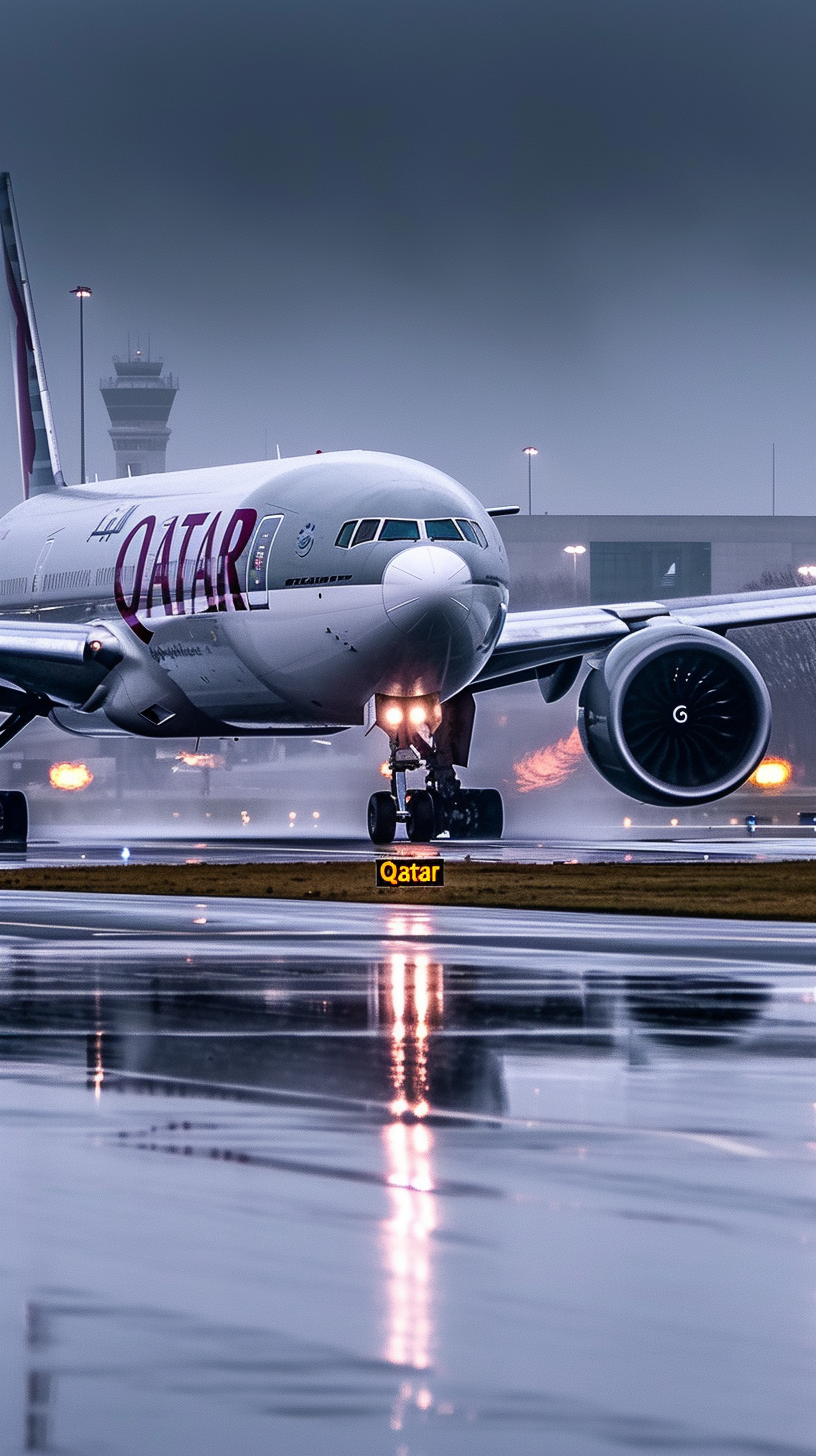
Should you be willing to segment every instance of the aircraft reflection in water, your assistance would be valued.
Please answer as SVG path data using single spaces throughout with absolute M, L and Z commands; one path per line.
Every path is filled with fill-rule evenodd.
M 422 1374 L 435 1365 L 434 1249 L 446 1216 L 445 1194 L 454 1189 L 433 1165 L 442 1130 L 433 1114 L 466 1112 L 491 1118 L 519 1115 L 518 1090 L 525 1077 L 546 1089 L 548 1073 L 562 1074 L 594 1060 L 599 1076 L 598 1122 L 611 1120 L 604 1071 L 640 1063 L 664 1046 L 721 1047 L 731 1039 L 761 1051 L 775 1036 L 769 992 L 759 979 L 671 973 L 621 977 L 564 969 L 553 960 L 518 955 L 516 967 L 446 961 L 405 947 L 375 960 L 233 950 L 230 957 L 198 946 L 194 955 L 135 945 L 89 949 L 63 944 L 58 987 L 49 946 L 8 953 L 3 971 L 7 994 L 0 1003 L 0 1053 L 6 1061 L 72 1062 L 84 1046 L 88 1087 L 98 1099 L 110 1089 L 244 1098 L 273 1093 L 335 1112 L 342 1128 L 380 1116 L 381 1172 L 364 1175 L 381 1186 L 388 1205 L 379 1227 L 381 1356 L 404 1372 L 391 1411 L 391 1428 L 399 1431 L 411 1412 L 425 1412 L 434 1399 Z M 170 1135 L 155 1152 L 189 1152 L 308 1174 L 321 1172 L 308 1162 L 276 1161 L 281 1149 L 272 1144 L 268 1158 L 228 1145 L 196 1144 L 194 1127 L 180 1147 Z M 542 1097 L 536 1116 L 576 1117 Z

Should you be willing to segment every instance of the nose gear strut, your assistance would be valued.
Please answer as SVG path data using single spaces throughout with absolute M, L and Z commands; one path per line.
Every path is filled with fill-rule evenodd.
M 465 689 L 441 708 L 435 700 L 425 718 L 420 718 L 416 705 L 427 700 L 378 700 L 376 721 L 389 735 L 388 771 L 391 783 L 390 792 L 381 791 L 371 796 L 368 808 L 368 831 L 373 843 L 381 845 L 392 843 L 399 823 L 405 823 L 409 841 L 424 844 L 436 837 L 494 839 L 501 837 L 503 826 L 503 805 L 500 793 L 494 789 L 467 789 L 462 786 L 453 765 L 467 766 L 475 712 L 474 695 Z M 405 774 L 425 767 L 425 789 L 407 788 Z

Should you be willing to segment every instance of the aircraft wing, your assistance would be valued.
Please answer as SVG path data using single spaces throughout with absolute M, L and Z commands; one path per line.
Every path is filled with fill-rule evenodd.
M 554 675 L 557 665 L 574 664 L 574 671 L 567 686 L 572 686 L 583 656 L 605 650 L 637 628 L 663 622 L 708 629 L 723 634 L 732 629 L 816 618 L 816 586 L 729 594 L 665 602 L 654 601 L 603 606 L 565 607 L 509 614 L 492 655 L 471 687 L 476 691 Z
M 101 625 L 79 626 L 15 620 L 0 622 L 0 679 L 13 688 L 3 690 L 0 712 L 13 711 L 16 699 L 31 698 L 78 706 L 87 701 L 107 672 L 121 660 L 124 654 L 114 634 Z M 31 703 L 34 712 L 44 710 Z

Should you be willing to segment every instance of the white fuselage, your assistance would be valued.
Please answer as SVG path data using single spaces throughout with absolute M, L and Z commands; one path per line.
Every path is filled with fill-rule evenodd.
M 73 487 L 33 497 L 0 520 L 0 618 L 107 626 L 124 648 L 124 659 L 85 702 L 75 686 L 56 695 L 67 727 L 96 732 L 101 722 L 141 734 L 314 731 L 316 725 L 343 727 L 362 722 L 366 703 L 377 693 L 405 697 L 437 692 L 444 701 L 470 683 L 484 665 L 501 630 L 508 589 L 507 557 L 493 522 L 469 492 L 439 471 L 404 458 L 359 451 L 224 467 Z M 363 522 L 382 538 L 337 545 L 343 524 Z M 413 539 L 385 536 L 416 531 Z

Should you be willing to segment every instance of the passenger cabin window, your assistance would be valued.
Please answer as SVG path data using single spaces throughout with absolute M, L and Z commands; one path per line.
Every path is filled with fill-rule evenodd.
M 431 540 L 461 540 L 460 533 L 453 519 L 438 519 L 425 521 L 427 537 Z
M 268 603 L 267 588 L 267 569 L 270 550 L 282 519 L 281 514 L 263 518 L 258 527 L 248 555 L 247 566 L 247 597 L 251 608 L 267 607 Z
M 376 536 L 380 523 L 380 518 L 373 519 L 368 518 L 360 521 L 354 536 L 352 544 L 353 546 L 374 540 Z
M 420 536 L 418 521 L 391 519 L 385 519 L 379 538 L 384 541 L 393 541 L 406 540 L 413 541 L 418 540 Z
M 347 548 L 350 544 L 357 522 L 355 521 L 348 521 L 343 524 L 334 544 L 339 547 Z

